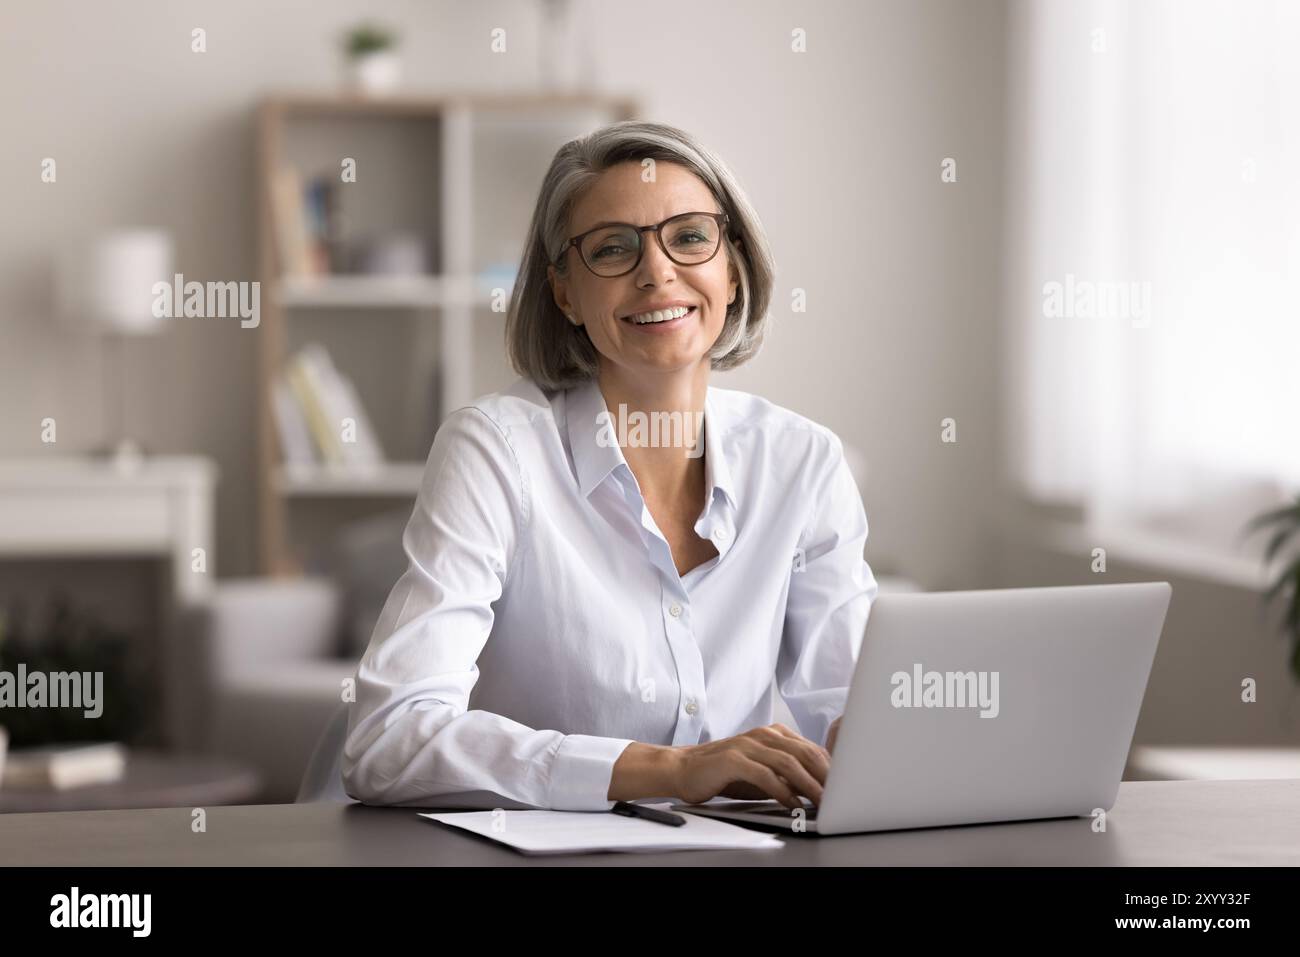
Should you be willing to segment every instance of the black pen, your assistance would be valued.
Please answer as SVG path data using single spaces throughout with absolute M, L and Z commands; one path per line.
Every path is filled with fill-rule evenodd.
M 687 823 L 686 819 L 681 815 L 628 802 L 618 801 L 611 810 L 615 813 L 631 817 L 637 817 L 671 826 L 681 826 Z

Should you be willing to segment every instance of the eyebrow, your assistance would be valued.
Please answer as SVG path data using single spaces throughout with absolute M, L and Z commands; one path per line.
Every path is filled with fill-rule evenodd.
M 628 225 L 640 228 L 647 226 L 659 224 L 645 224 L 639 227 L 635 224 L 627 221 L 601 221 L 575 233 L 577 235 L 607 226 L 624 225 Z M 704 212 L 711 212 L 706 210 L 695 210 L 693 209 L 670 215 L 660 222 L 682 215 L 689 213 Z

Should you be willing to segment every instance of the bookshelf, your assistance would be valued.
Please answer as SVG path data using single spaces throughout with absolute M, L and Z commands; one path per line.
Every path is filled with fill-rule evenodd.
M 504 362 L 502 300 L 508 300 L 535 197 L 550 158 L 559 145 L 600 125 L 637 116 L 636 104 L 628 98 L 575 94 L 540 95 L 459 93 L 373 97 L 288 92 L 263 99 L 257 109 L 258 273 L 264 291 L 259 332 L 257 451 L 259 565 L 264 575 L 297 575 L 310 563 L 311 549 L 330 536 L 318 523 L 361 517 L 369 511 L 411 507 L 430 444 L 441 418 L 477 395 L 500 388 L 515 378 Z M 275 391 L 287 364 L 307 344 L 321 344 L 355 389 L 383 451 L 383 460 L 367 465 L 285 460 L 276 414 Z M 285 240 L 282 171 L 293 170 L 301 179 L 339 179 L 343 161 L 352 160 L 356 178 L 335 190 L 339 221 L 347 225 L 348 243 L 399 234 L 418 238 L 425 267 L 382 275 L 354 262 L 333 262 L 326 274 L 305 274 Z
M 293 464 L 279 466 L 273 475 L 278 494 L 289 496 L 355 496 L 386 495 L 413 496 L 418 489 L 424 466 L 422 462 L 386 462 L 372 468 L 319 465 L 308 466 Z
M 486 283 L 443 276 L 390 276 L 342 275 L 325 277 L 291 277 L 280 280 L 276 290 L 280 304 L 286 308 L 398 308 L 438 308 L 487 304 L 493 288 Z

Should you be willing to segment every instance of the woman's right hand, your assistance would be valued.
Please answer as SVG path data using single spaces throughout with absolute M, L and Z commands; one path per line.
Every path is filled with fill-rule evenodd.
M 756 800 L 773 798 L 791 809 L 803 808 L 803 796 L 819 806 L 829 767 L 830 752 L 781 724 L 772 724 L 713 742 L 676 748 L 674 792 L 684 803 L 703 803 L 717 796 Z

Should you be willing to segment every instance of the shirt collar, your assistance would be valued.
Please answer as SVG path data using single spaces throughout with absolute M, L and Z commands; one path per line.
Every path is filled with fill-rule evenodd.
M 621 465 L 632 475 L 622 451 L 616 440 L 616 424 L 611 416 L 604 444 L 600 440 L 602 428 L 599 414 L 608 410 L 596 379 L 592 378 L 566 391 L 566 427 L 571 454 L 582 495 L 587 496 Z M 734 507 L 736 500 L 732 475 L 723 448 L 723 441 L 727 426 L 725 415 L 714 389 L 710 387 L 706 393 L 704 431 L 707 501 L 712 502 L 716 492 L 721 492 Z
M 566 391 L 566 425 L 570 449 L 581 493 L 586 498 L 620 463 L 626 467 L 626 461 L 620 446 L 614 441 L 599 442 L 603 426 L 598 416 L 608 410 L 596 379 L 592 378 Z
M 715 492 L 720 491 L 734 508 L 737 503 L 735 491 L 729 464 L 723 448 L 723 441 L 729 425 L 715 389 L 711 387 L 706 392 L 705 415 L 705 437 L 706 485 L 709 490 L 708 501 L 712 501 Z

